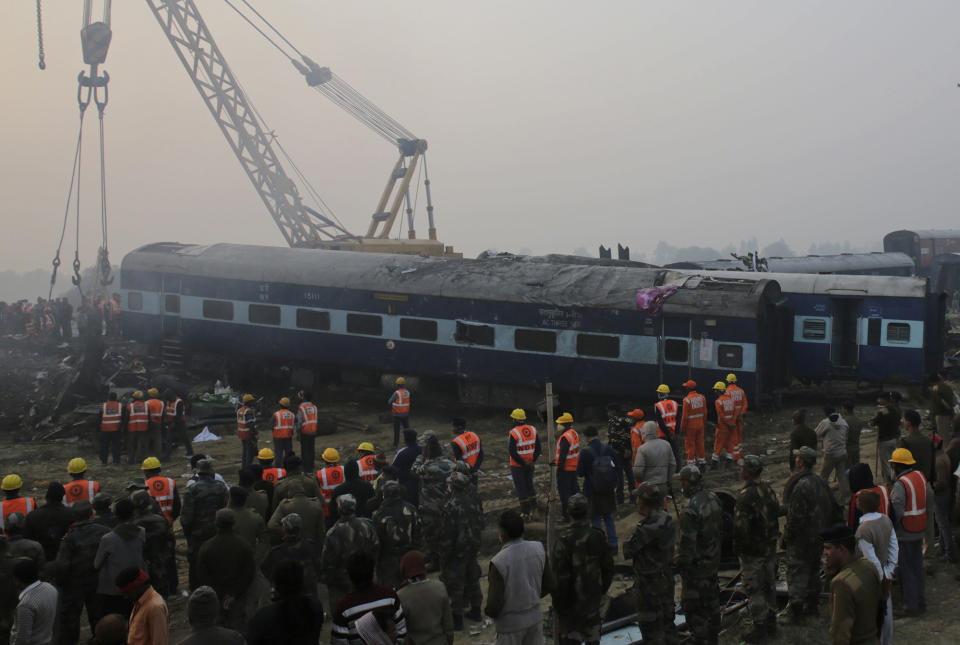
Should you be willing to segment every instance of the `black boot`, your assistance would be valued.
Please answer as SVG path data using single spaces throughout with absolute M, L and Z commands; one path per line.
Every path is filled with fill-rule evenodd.
M 453 614 L 453 623 L 455 631 L 464 631 L 464 626 L 463 615 L 459 614 Z
M 478 622 L 482 622 L 483 619 L 481 614 L 481 610 L 479 606 L 475 606 L 466 614 L 466 618 L 471 621 Z

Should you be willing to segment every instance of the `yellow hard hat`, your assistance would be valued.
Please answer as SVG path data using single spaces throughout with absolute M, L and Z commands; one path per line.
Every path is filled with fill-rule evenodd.
M 153 470 L 161 468 L 161 463 L 158 458 L 154 457 L 147 457 L 142 463 L 141 470 Z
M 272 460 L 276 457 L 274 451 L 269 448 L 264 448 L 259 451 L 258 456 L 258 460 Z
M 722 381 L 717 381 L 713 387 L 714 390 L 723 391 L 725 391 L 726 387 L 726 384 Z
M 670 392 L 670 388 L 665 384 L 661 384 L 656 389 L 657 393 L 662 394 L 669 394 Z
M 889 463 L 896 463 L 904 465 L 914 465 L 917 463 L 914 458 L 910 450 L 905 448 L 899 448 L 893 451 L 892 456 L 889 460 Z
M 87 465 L 84 459 L 77 457 L 79 458 L 74 458 L 69 461 L 67 469 L 69 474 L 80 474 L 86 472 L 87 468 Z
M 290 399 L 286 397 L 283 397 L 279 400 L 279 404 L 283 407 L 290 407 L 291 403 Z
M 375 450 L 374 445 L 370 442 L 363 442 L 358 445 L 357 450 L 362 451 L 374 452 Z
M 729 373 L 726 377 L 727 384 L 728 383 L 735 383 L 737 382 L 737 378 L 735 374 L 733 373 Z
M 405 378 L 403 377 L 397 377 L 395 381 L 395 385 L 404 385 L 405 383 Z
M 524 409 L 517 408 L 511 412 L 510 417 L 515 420 L 526 420 L 526 415 Z
M 134 392 L 133 391 L 132 397 L 133 399 L 138 400 L 142 400 L 144 395 L 143 391 L 138 390 Z
M 241 399 L 241 402 L 245 404 L 250 402 L 254 400 L 255 398 L 253 395 L 248 393 L 249 394 L 244 394 Z
M 556 419 L 556 423 L 561 424 L 572 424 L 574 421 L 573 416 L 569 413 L 566 412 Z
M 156 388 L 152 388 L 148 389 L 147 394 L 151 397 L 158 397 L 160 393 L 158 389 Z
M 14 491 L 20 489 L 22 486 L 22 481 L 19 475 L 15 474 L 11 474 L 4 477 L 0 486 L 5 491 Z
M 337 463 L 339 460 L 339 454 L 337 450 L 331 447 L 324 450 L 322 454 L 322 458 L 325 462 L 330 463 Z

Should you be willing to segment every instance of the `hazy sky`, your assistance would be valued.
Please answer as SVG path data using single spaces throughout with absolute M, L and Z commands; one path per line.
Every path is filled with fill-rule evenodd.
M 821 240 L 873 241 L 898 228 L 958 228 L 960 122 L 960 4 L 954 0 L 914 2 L 871 1 L 577 2 L 503 1 L 327 2 L 316 0 L 251 0 L 302 50 L 332 69 L 431 145 L 428 158 L 441 239 L 472 256 L 486 248 L 548 252 L 622 242 L 647 253 L 662 239 L 680 245 L 715 246 L 756 236 L 761 246 L 783 237 L 798 252 Z M 105 67 L 112 77 L 106 123 L 111 256 L 115 263 L 137 245 L 162 240 L 283 244 L 282 239 L 143 0 L 114 1 L 112 46 Z M 77 127 L 76 74 L 83 68 L 79 42 L 81 2 L 44 2 L 47 71 L 38 71 L 33 0 L 7 0 L 0 6 L 3 119 L 0 129 L 1 269 L 26 270 L 49 265 L 59 232 Z M 364 232 L 396 154 L 390 145 L 305 85 L 299 74 L 219 0 L 198 0 L 208 25 L 248 95 L 338 216 L 353 231 Z M 99 235 L 94 112 L 87 119 L 81 261 L 92 265 Z

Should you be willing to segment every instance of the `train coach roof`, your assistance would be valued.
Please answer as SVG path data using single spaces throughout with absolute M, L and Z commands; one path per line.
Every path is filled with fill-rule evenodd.
M 845 271 L 864 271 L 896 268 L 901 269 L 914 269 L 913 260 L 906 254 L 899 252 L 875 252 L 871 253 L 856 253 L 820 256 L 816 255 L 792 257 L 767 257 L 770 273 L 841 273 Z M 714 271 L 744 271 L 743 263 L 735 260 L 720 259 L 709 261 L 679 262 L 668 266 L 668 268 L 687 269 L 697 268 Z
M 203 246 L 160 243 L 142 247 L 125 256 L 121 270 L 197 275 L 202 277 L 355 289 L 381 292 L 534 303 L 562 307 L 587 307 L 634 310 L 637 291 L 666 284 L 679 287 L 677 292 L 665 301 L 665 313 L 755 317 L 759 305 L 781 300 L 779 286 L 773 281 L 751 284 L 738 280 L 706 280 L 670 270 L 571 263 L 540 257 L 508 256 L 472 260 L 229 244 Z
M 928 291 L 928 282 L 927 278 L 911 277 L 851 275 L 839 274 L 821 274 L 727 271 L 682 271 L 683 273 L 699 275 L 709 279 L 715 276 L 727 279 L 741 279 L 751 281 L 770 279 L 778 282 L 783 293 L 866 296 L 905 297 L 924 298 Z
M 924 230 L 900 230 L 889 233 L 884 237 L 896 238 L 894 237 L 909 237 L 915 235 L 920 239 L 935 239 L 960 238 L 960 230 L 950 229 L 926 229 Z

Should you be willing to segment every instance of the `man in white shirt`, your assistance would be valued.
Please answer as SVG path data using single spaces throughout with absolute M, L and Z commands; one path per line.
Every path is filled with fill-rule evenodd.
M 39 569 L 37 563 L 31 559 L 21 559 L 13 567 L 13 578 L 19 592 L 19 602 L 16 609 L 15 619 L 10 641 L 11 645 L 49 645 L 52 641 L 57 609 L 58 592 L 52 585 L 38 580 Z
M 890 592 L 891 581 L 898 562 L 899 544 L 890 518 L 878 512 L 881 504 L 880 494 L 872 490 L 864 490 L 858 495 L 857 502 L 858 509 L 862 513 L 856 533 L 858 554 L 873 564 L 877 569 L 881 579 L 882 591 L 886 604 L 883 624 L 880 635 L 880 645 L 888 645 L 892 642 L 893 624 L 892 602 Z

